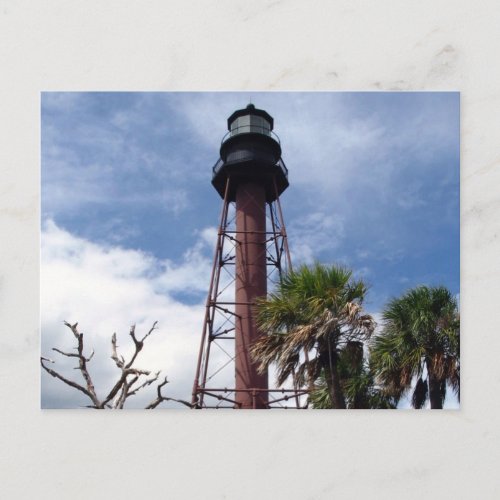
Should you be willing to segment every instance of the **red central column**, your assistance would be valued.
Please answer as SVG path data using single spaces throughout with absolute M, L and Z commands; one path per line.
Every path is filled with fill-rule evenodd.
M 256 298 L 266 296 L 267 292 L 266 247 L 266 199 L 264 186 L 251 182 L 239 184 L 236 193 L 236 227 L 238 243 L 236 247 L 236 258 L 235 307 L 236 319 L 235 342 L 236 356 L 235 360 L 236 384 L 236 389 L 268 389 L 268 373 L 258 374 L 256 366 L 250 358 L 249 347 L 260 335 L 255 319 L 253 306 Z M 235 398 L 242 409 L 261 408 L 267 408 L 268 393 L 255 391 L 257 392 L 236 392 Z

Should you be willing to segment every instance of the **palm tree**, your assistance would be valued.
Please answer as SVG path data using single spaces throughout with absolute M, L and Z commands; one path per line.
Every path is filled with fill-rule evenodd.
M 421 409 L 429 398 L 431 409 L 442 409 L 448 383 L 459 396 L 460 382 L 459 341 L 460 323 L 457 302 L 449 290 L 441 286 L 434 287 L 420 286 L 410 290 L 400 297 L 392 300 L 383 311 L 383 328 L 381 334 L 373 338 L 371 349 L 371 359 L 377 376 L 384 386 L 386 391 L 398 399 L 413 387 L 412 400 L 413 408 Z
M 367 289 L 362 281 L 353 279 L 351 270 L 338 266 L 326 266 L 318 263 L 311 267 L 304 266 L 285 275 L 274 293 L 259 302 L 257 310 L 257 319 L 259 327 L 264 334 L 251 348 L 252 357 L 258 362 L 260 371 L 264 371 L 272 363 L 276 363 L 278 385 L 283 384 L 288 377 L 294 374 L 297 384 L 311 386 L 323 374 L 333 408 L 346 408 L 339 370 L 339 354 L 350 342 L 367 340 L 374 330 L 375 324 L 371 316 L 363 313 L 362 304 Z
M 350 342 L 339 352 L 339 373 L 341 381 L 341 385 L 345 398 L 347 408 L 352 409 L 395 409 L 397 405 L 396 399 L 384 391 L 376 384 L 373 371 L 369 363 L 364 356 L 363 344 L 360 342 Z M 323 373 L 314 386 L 314 390 L 310 393 L 310 400 L 313 408 L 323 409 L 332 408 L 332 404 L 325 378 Z

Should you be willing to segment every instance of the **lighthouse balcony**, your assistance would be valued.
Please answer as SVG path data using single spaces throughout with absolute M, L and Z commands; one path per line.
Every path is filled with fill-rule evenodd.
M 246 157 L 242 156 L 232 161 L 224 161 L 221 157 L 213 167 L 212 183 L 222 199 L 225 197 L 226 187 L 229 179 L 229 186 L 228 197 L 229 201 L 234 201 L 237 187 L 241 182 L 256 182 L 265 186 L 266 192 L 266 200 L 270 202 L 274 201 L 288 186 L 288 170 L 284 162 L 280 157 L 278 161 L 272 163 L 268 163 L 260 161 L 253 154 Z
M 288 178 L 288 170 L 283 160 L 280 158 L 274 167 L 278 169 L 284 177 Z M 214 178 L 218 174 L 221 169 L 228 162 L 224 162 L 220 157 L 219 159 L 212 168 L 213 176 Z M 253 156 L 249 156 L 246 158 L 240 158 L 242 159 L 239 161 L 252 160 L 255 158 Z

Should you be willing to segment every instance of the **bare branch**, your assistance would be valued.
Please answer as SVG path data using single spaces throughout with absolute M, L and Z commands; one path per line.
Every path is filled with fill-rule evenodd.
M 120 376 L 104 400 L 100 401 L 97 397 L 91 377 L 87 369 L 87 363 L 93 358 L 95 351 L 91 352 L 90 356 L 86 357 L 83 354 L 84 345 L 83 340 L 83 333 L 78 331 L 78 323 L 71 324 L 65 320 L 64 324 L 70 329 L 77 341 L 77 346 L 73 348 L 76 352 L 67 352 L 57 348 L 51 348 L 56 352 L 64 356 L 78 359 L 78 366 L 73 369 L 80 371 L 86 382 L 86 387 L 65 377 L 56 371 L 46 366 L 44 362 L 55 363 L 49 358 L 41 357 L 41 366 L 52 376 L 83 393 L 91 399 L 93 404 L 86 407 L 100 409 L 109 408 L 122 409 L 128 397 L 135 395 L 142 389 L 152 384 L 158 380 L 160 370 L 151 376 L 151 371 L 133 367 L 133 364 L 144 345 L 144 341 L 157 327 L 156 321 L 142 339 L 138 339 L 135 332 L 135 325 L 131 326 L 130 333 L 135 349 L 130 361 L 127 363 L 123 355 L 118 354 L 117 337 L 115 332 L 111 338 L 111 357 L 121 372 Z M 164 401 L 176 401 L 186 406 L 191 407 L 189 402 L 167 397 L 162 395 L 161 390 L 168 382 L 167 378 L 157 387 L 157 398 L 146 408 L 150 409 L 154 408 Z M 150 377 L 140 382 L 142 376 Z
M 132 338 L 135 345 L 139 350 L 142 349 L 141 342 L 137 340 L 137 339 L 135 335 L 135 329 L 136 325 L 134 324 L 135 325 L 131 325 L 129 335 L 130 333 L 131 338 Z
M 146 375 L 146 376 L 150 375 L 151 372 L 147 370 L 136 369 L 134 368 L 130 368 L 126 370 L 127 375 L 131 374 L 136 375 Z
M 135 329 L 136 325 L 132 325 L 130 329 L 130 335 L 134 343 L 135 347 L 135 351 L 130 361 L 126 367 L 129 368 L 132 366 L 139 353 L 143 348 L 145 339 L 156 329 L 157 321 L 155 321 L 150 329 L 144 336 L 141 340 L 138 340 L 135 334 Z
M 141 342 L 145 342 L 144 341 L 155 329 L 157 329 L 157 325 L 158 321 L 155 321 L 152 326 L 151 328 L 146 335 L 142 338 Z
M 155 374 L 152 378 L 148 379 L 145 381 L 140 385 L 133 390 L 129 391 L 128 396 L 132 396 L 134 395 L 140 390 L 150 385 L 158 379 L 159 375 L 161 372 L 159 371 L 155 373 Z M 133 383 L 135 383 L 138 378 L 138 377 L 130 383 L 130 388 L 132 387 Z
M 52 350 L 61 354 L 68 357 L 74 357 L 78 358 L 80 356 L 77 354 L 69 353 L 63 352 L 65 351 L 60 350 L 57 348 L 52 348 Z
M 59 379 L 66 384 L 84 393 L 92 400 L 94 407 L 99 408 L 101 405 L 97 397 L 92 380 L 86 366 L 86 362 L 91 359 L 92 355 L 87 359 L 83 354 L 83 334 L 77 331 L 78 322 L 72 325 L 64 320 L 64 324 L 70 329 L 77 340 L 78 344 L 76 349 L 78 353 L 74 354 L 65 352 L 57 348 L 53 348 L 54 351 L 68 357 L 76 357 L 79 361 L 79 366 L 75 369 L 79 369 L 86 383 L 86 388 L 76 382 L 73 381 L 66 378 L 56 371 L 45 366 L 44 361 L 54 362 L 47 358 L 41 357 L 41 365 L 45 371 L 55 378 Z
M 135 335 L 135 325 L 132 325 L 130 329 L 130 335 L 134 343 L 135 349 L 134 353 L 130 361 L 127 364 L 123 356 L 118 357 L 116 333 L 113 334 L 112 339 L 112 353 L 111 357 L 115 362 L 118 368 L 122 369 L 122 374 L 109 393 L 106 397 L 103 403 L 105 405 L 114 399 L 120 391 L 120 396 L 117 401 L 120 402 L 122 396 L 127 397 L 128 389 L 131 387 L 127 381 L 127 375 L 134 375 L 138 376 L 143 375 L 150 375 L 150 371 L 131 368 L 139 352 L 142 350 L 143 342 L 138 340 Z M 150 332 L 153 330 L 157 322 L 155 322 Z
M 113 333 L 111 342 L 112 346 L 112 353 L 111 357 L 119 368 L 123 368 L 123 361 L 118 358 L 116 340 L 116 333 Z
M 126 380 L 125 380 L 121 390 L 121 392 L 119 396 L 115 401 L 114 405 L 113 406 L 114 409 L 123 409 L 123 408 L 128 390 L 129 386 Z
M 140 376 L 141 375 L 135 375 L 131 380 L 127 382 L 127 397 L 130 396 L 132 386 L 139 380 Z M 139 390 L 141 386 L 140 386 L 136 389 Z
M 145 409 L 153 409 L 157 407 L 161 402 L 165 400 L 161 392 L 162 387 L 164 387 L 168 382 L 168 380 L 166 376 L 164 380 L 161 384 L 160 383 L 157 387 L 157 398 L 150 403 Z
M 86 366 L 87 360 L 83 354 L 83 333 L 78 332 L 77 328 L 78 322 L 72 325 L 65 321 L 65 325 L 69 327 L 78 341 L 78 349 L 79 367 L 82 374 L 86 382 L 87 386 L 87 391 L 91 394 L 91 398 L 93 402 L 97 407 L 100 403 L 95 392 L 94 384 L 88 371 Z
M 117 394 L 125 382 L 126 380 L 126 374 L 123 370 L 120 378 L 115 384 L 103 402 L 104 406 L 108 404 Z
M 174 401 L 182 404 L 188 407 L 188 408 L 192 408 L 192 404 L 186 401 L 174 398 L 163 396 L 161 390 L 168 382 L 167 378 L 166 376 L 163 382 L 157 386 L 157 398 L 150 403 L 145 409 L 153 409 L 157 407 L 161 403 L 164 401 Z
M 86 395 L 93 400 L 92 394 L 89 391 L 79 384 L 64 377 L 54 370 L 44 365 L 44 361 L 48 359 L 41 357 L 41 364 L 42 368 L 46 371 L 52 376 L 60 380 L 66 384 L 82 392 Z M 54 361 L 48 360 L 52 362 Z

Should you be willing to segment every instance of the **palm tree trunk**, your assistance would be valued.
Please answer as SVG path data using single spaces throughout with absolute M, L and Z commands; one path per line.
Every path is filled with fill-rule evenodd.
M 442 403 L 441 384 L 437 377 L 429 371 L 428 376 L 429 392 L 429 396 L 431 409 L 442 409 Z
M 337 409 L 346 409 L 345 399 L 342 390 L 340 383 L 340 378 L 338 372 L 338 358 L 336 352 L 331 353 L 331 355 L 325 352 L 322 356 L 322 364 L 324 368 L 326 381 L 332 403 L 332 408 Z

